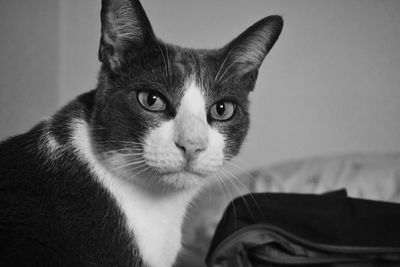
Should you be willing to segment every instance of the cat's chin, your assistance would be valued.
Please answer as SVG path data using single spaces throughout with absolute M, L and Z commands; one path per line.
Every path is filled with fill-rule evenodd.
M 159 175 L 160 182 L 171 188 L 178 189 L 189 189 L 197 187 L 202 184 L 203 184 L 205 179 L 206 179 L 207 175 L 205 174 L 183 170 L 183 171 L 168 172 L 159 174 L 160 176 Z

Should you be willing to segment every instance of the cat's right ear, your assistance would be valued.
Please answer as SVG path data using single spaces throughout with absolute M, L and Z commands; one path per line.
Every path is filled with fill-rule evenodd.
M 142 6 L 138 0 L 102 0 L 101 19 L 101 37 L 98 55 L 100 62 L 109 66 L 112 71 L 117 71 L 120 66 L 123 62 L 128 48 L 134 51 L 138 51 L 147 43 L 155 39 L 151 25 Z

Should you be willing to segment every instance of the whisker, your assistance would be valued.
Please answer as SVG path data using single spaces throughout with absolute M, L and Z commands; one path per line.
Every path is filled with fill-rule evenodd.
M 216 178 L 217 184 L 221 193 L 222 194 L 223 194 L 225 198 L 227 196 L 225 196 L 220 183 L 220 179 L 223 179 L 221 178 L 217 175 L 217 172 L 215 175 L 217 179 Z
M 225 75 L 227 72 L 235 63 L 240 62 L 241 58 L 237 58 L 239 59 L 234 60 L 225 70 L 218 80 L 218 82 L 221 81 L 221 80 Z
M 103 152 L 106 153 L 112 154 L 113 153 L 119 153 L 117 154 L 123 156 L 128 155 L 144 155 L 144 152 L 140 150 L 132 149 L 116 149 L 114 150 Z
M 158 170 L 153 168 L 152 173 L 152 174 L 149 179 L 151 182 L 154 180 L 159 173 L 159 171 Z
M 234 229 L 237 229 L 237 214 L 236 207 L 233 201 L 234 199 L 234 198 L 229 189 L 229 186 L 226 185 L 222 176 L 221 175 L 221 180 L 220 180 L 222 184 L 225 188 L 228 194 L 233 207 L 233 214 L 235 219 L 234 222 Z
M 212 195 L 211 186 L 207 186 L 208 191 L 207 189 L 208 193 L 208 202 L 211 203 Z M 217 183 L 218 185 L 218 180 Z
M 133 175 L 137 175 L 144 172 L 144 171 L 148 170 L 152 168 L 153 167 L 149 166 L 148 167 L 139 172 L 138 172 Z
M 252 193 L 244 183 L 237 177 L 234 174 L 227 170 L 223 168 L 220 169 L 235 180 L 233 181 L 235 181 L 246 190 L 249 196 L 250 196 L 254 203 L 260 215 L 263 216 L 262 210 L 259 204 L 253 195 L 253 191 Z M 243 200 L 251 215 L 252 216 L 254 217 L 253 213 L 252 213 L 250 208 L 247 202 L 244 198 L 245 197 L 241 196 Z M 235 184 L 234 182 L 229 179 L 232 183 L 238 189 L 235 189 L 239 191 L 239 190 Z
M 142 148 L 136 147 L 127 147 L 123 148 L 113 149 L 108 149 L 109 150 L 104 152 L 106 153 L 117 152 L 121 151 L 125 151 L 144 152 Z M 107 148 L 103 148 L 105 147 L 102 148 L 106 150 Z
M 170 85 L 172 88 L 172 75 L 170 62 L 168 50 L 166 43 L 164 43 L 164 47 L 166 52 L 167 63 L 168 69 L 168 73 Z
M 217 184 L 221 193 L 224 197 L 228 204 L 229 203 L 231 202 L 231 199 L 228 198 L 230 197 L 226 195 L 224 191 L 222 186 L 223 182 L 223 178 L 218 175 L 218 172 L 214 174 L 216 178 Z M 233 203 L 234 213 L 235 215 L 236 213 L 236 212 L 234 204 Z M 226 219 L 226 217 L 222 217 L 224 218 L 225 221 Z M 226 188 L 225 186 L 225 190 L 227 190 Z M 223 221 L 222 223 L 224 223 Z M 229 190 L 228 191 L 229 193 Z M 236 216 L 235 217 L 236 219 Z
M 139 143 L 127 141 L 99 141 L 101 142 L 97 142 L 97 144 L 102 145 L 115 144 L 125 146 L 120 149 L 134 150 L 138 150 L 143 151 L 144 149 L 144 145 L 143 143 Z M 158 148 L 157 146 L 153 145 L 146 145 L 146 148 L 149 149 L 154 149 Z M 125 147 L 128 146 L 130 147 Z
M 145 154 L 142 152 L 134 152 L 136 153 L 128 152 L 122 152 L 117 154 L 122 157 L 133 157 L 142 156 Z
M 124 151 L 130 152 L 134 152 L 138 154 L 143 154 L 142 150 L 137 148 L 121 148 L 119 149 L 114 149 L 107 151 L 103 152 L 106 153 L 111 153 L 109 154 L 117 152 L 123 152 L 123 154 L 127 153 Z M 141 152 L 138 152 L 139 151 Z
M 142 165 L 134 167 L 135 168 L 127 168 L 124 170 L 123 171 L 126 175 L 133 176 L 133 177 L 137 175 L 138 173 L 142 173 L 142 171 L 143 171 L 150 168 L 148 165 L 144 164 L 142 164 Z
M 240 195 L 240 198 L 243 194 L 243 193 L 235 182 L 239 182 L 238 183 L 243 189 L 244 187 L 245 194 L 250 193 L 250 190 L 237 178 L 232 174 L 222 167 L 219 170 L 221 171 L 221 175 L 223 175 L 228 182 L 230 182 L 236 190 L 239 197 Z M 234 178 L 234 181 L 233 181 L 230 179 L 231 177 Z
M 97 143 L 123 143 L 134 144 L 143 145 L 143 143 L 139 142 L 132 141 L 116 140 L 108 140 L 104 141 L 100 141 Z
M 242 181 L 226 169 L 225 170 L 222 166 L 220 169 L 223 174 L 228 175 L 228 177 L 226 177 L 236 188 L 239 194 L 244 194 L 241 192 L 243 191 L 239 189 L 236 184 L 231 181 L 230 178 L 233 178 L 235 182 L 236 182 L 244 189 L 245 193 L 251 193 L 251 192 L 246 185 L 242 183 Z
M 158 42 L 156 42 L 156 43 L 161 54 L 163 59 L 165 72 L 165 74 L 168 78 L 168 69 L 165 57 L 164 58 L 164 54 Z
M 97 157 L 103 158 L 112 157 L 116 154 L 120 157 L 123 158 L 142 158 L 143 156 L 143 152 L 139 152 L 131 153 L 116 151 L 108 151 L 101 153 L 97 153 Z
M 127 164 L 121 165 L 118 166 L 113 168 L 113 170 L 117 170 L 124 169 L 128 167 L 138 165 L 140 164 L 141 165 L 136 167 L 145 166 L 146 166 L 145 162 L 147 161 L 143 160 L 140 160 L 142 161 L 137 161 L 131 162 Z M 132 170 L 134 169 L 129 169 Z
M 234 162 L 229 161 L 228 162 L 224 162 L 227 164 L 235 168 L 246 175 L 249 178 L 254 181 L 255 179 L 256 181 L 256 177 L 254 177 L 254 175 L 250 172 L 244 168 L 239 165 L 232 163 Z
M 227 160 L 223 162 L 235 168 L 239 171 L 244 174 L 249 178 L 254 181 L 257 179 L 254 175 L 245 168 L 239 165 L 239 161 L 242 164 L 248 165 L 248 163 L 241 159 L 234 156 L 228 154 L 226 159 Z M 237 160 L 238 164 L 233 163 Z
M 225 64 L 226 60 L 228 59 L 230 55 L 232 50 L 230 50 L 225 57 L 216 75 L 214 79 L 214 83 L 216 81 L 222 69 Z
M 239 197 L 241 198 L 247 209 L 251 217 L 255 219 L 256 218 L 253 213 L 252 210 L 249 205 L 246 199 L 239 188 L 238 187 L 235 182 L 230 179 L 228 178 L 230 177 L 225 176 L 227 180 L 231 183 L 238 193 Z M 253 201 L 255 201 L 255 203 L 258 208 L 258 204 L 255 200 L 254 197 L 252 197 Z M 249 191 L 249 195 L 252 196 L 252 195 Z M 245 186 L 243 187 L 247 189 Z

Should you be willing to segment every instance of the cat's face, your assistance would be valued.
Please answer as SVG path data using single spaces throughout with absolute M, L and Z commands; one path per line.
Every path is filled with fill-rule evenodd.
M 102 12 L 102 38 L 99 54 L 100 59 L 103 63 L 100 75 L 96 109 L 92 124 L 95 149 L 98 157 L 111 172 L 146 186 L 178 189 L 191 187 L 219 169 L 228 160 L 238 153 L 249 127 L 248 94 L 254 87 L 258 69 L 263 59 L 278 37 L 283 23 L 279 17 L 269 17 L 258 22 L 224 48 L 217 50 L 200 50 L 186 49 L 166 44 L 155 37 L 140 3 L 128 0 L 110 1 L 104 0 Z

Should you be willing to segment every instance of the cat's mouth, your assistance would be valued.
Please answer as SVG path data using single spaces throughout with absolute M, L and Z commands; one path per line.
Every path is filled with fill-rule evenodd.
M 160 159 L 155 160 L 155 159 L 145 157 L 145 161 L 148 166 L 157 173 L 161 175 L 168 175 L 166 176 L 175 175 L 179 175 L 181 178 L 184 175 L 192 176 L 196 176 L 200 178 L 208 176 L 216 171 L 218 167 L 215 160 L 212 164 L 207 164 L 204 162 L 196 160 L 184 159 L 173 160 L 169 159 L 170 160 L 164 159 L 160 160 Z
M 163 169 L 157 168 L 159 173 L 163 175 L 188 175 L 193 176 L 193 175 L 201 177 L 205 177 L 209 175 L 211 173 L 210 171 L 202 170 L 195 168 L 194 167 L 187 164 L 188 165 L 182 166 L 184 167 L 179 167 L 168 169 Z
M 164 183 L 167 185 L 171 186 L 176 189 L 185 189 L 194 188 L 199 186 L 199 184 L 204 184 L 202 183 L 208 179 L 205 178 L 211 174 L 205 171 L 197 170 L 183 167 L 183 168 L 171 170 L 164 170 L 159 172 L 160 176 L 159 177 L 159 181 Z

